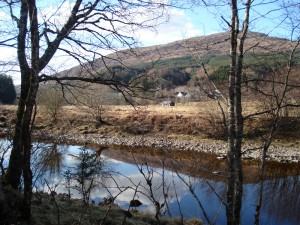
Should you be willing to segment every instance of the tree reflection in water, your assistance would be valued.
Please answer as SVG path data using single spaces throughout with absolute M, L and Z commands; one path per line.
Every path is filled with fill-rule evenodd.
M 186 218 L 201 217 L 204 222 L 215 224 L 226 224 L 225 211 L 226 186 L 225 182 L 226 172 L 224 172 L 224 162 L 217 162 L 215 157 L 210 158 L 203 155 L 194 155 L 197 153 L 192 153 L 191 159 L 194 163 L 188 162 L 181 156 L 175 156 L 175 152 L 164 152 L 163 156 L 157 152 L 149 152 L 148 155 L 143 150 L 139 155 L 137 150 L 133 150 L 134 154 L 130 153 L 126 154 L 127 151 L 117 151 L 114 155 L 112 150 L 103 153 L 113 158 L 132 163 L 126 164 L 118 160 L 117 165 L 121 165 L 114 167 L 121 172 L 128 166 L 131 172 L 128 176 L 136 180 L 135 185 L 139 181 L 143 181 L 144 175 L 140 176 L 139 170 L 135 168 L 135 164 L 143 165 L 147 167 L 152 166 L 151 174 L 155 174 L 153 183 L 157 183 L 155 191 L 159 192 L 155 195 L 161 195 L 159 201 L 163 202 L 163 187 L 167 187 L 168 191 L 167 206 L 166 211 L 170 212 L 171 216 L 182 216 Z M 263 203 L 261 215 L 261 224 L 298 224 L 299 218 L 300 201 L 299 164 L 286 165 L 277 163 L 270 163 L 266 173 L 268 178 L 264 182 Z M 257 197 L 258 186 L 256 177 L 258 166 L 258 162 L 247 162 L 245 166 L 247 172 L 244 187 L 244 191 L 242 214 L 242 220 L 243 224 L 249 225 L 254 223 L 255 206 Z M 145 206 L 144 210 L 150 210 L 151 208 L 151 201 L 147 209 Z M 143 188 L 147 187 L 145 180 Z M 159 168 L 160 164 L 164 168 Z
M 188 166 L 184 164 L 186 168 L 180 169 L 178 162 L 182 163 L 184 159 L 171 159 L 170 154 L 163 158 L 159 155 L 151 153 L 152 157 L 156 157 L 157 162 L 144 153 L 140 155 L 125 150 L 112 155 L 113 150 L 106 150 L 101 156 L 101 161 L 106 163 L 106 178 L 98 181 L 99 185 L 91 194 L 91 198 L 97 203 L 108 197 L 114 197 L 117 204 L 127 210 L 131 199 L 137 199 L 144 204 L 138 209 L 159 215 L 158 213 L 167 217 L 201 218 L 205 222 L 213 224 L 226 224 L 225 206 L 226 188 L 223 178 L 222 165 L 216 164 L 221 172 L 213 173 L 215 168 L 211 167 L 212 161 L 207 164 L 205 157 L 193 157 L 196 164 Z M 284 166 L 271 166 L 267 180 L 264 181 L 263 202 L 261 213 L 261 224 L 296 225 L 300 220 L 300 199 L 299 164 L 284 171 Z M 58 172 L 63 173 L 69 167 L 74 164 L 74 158 L 69 155 L 79 153 L 79 147 L 73 146 L 63 146 L 54 144 L 36 148 L 33 164 L 35 180 L 38 186 L 36 190 L 50 191 L 41 180 L 46 179 L 57 192 L 68 193 L 63 177 L 58 175 L 52 176 Z M 256 179 L 249 179 L 244 186 L 244 192 L 242 214 L 242 224 L 248 225 L 253 224 L 258 187 Z M 81 198 L 79 193 L 73 192 L 72 198 Z
M 264 194 L 263 209 L 266 213 L 268 217 L 273 217 L 277 220 L 275 221 L 279 221 L 283 224 L 288 221 L 290 221 L 296 224 L 300 222 L 300 187 L 299 180 L 300 176 L 289 176 L 287 177 L 272 179 L 264 182 Z
M 33 175 L 33 187 L 37 187 L 41 185 L 44 181 L 45 177 L 55 177 L 59 176 L 62 171 L 64 162 L 65 162 L 65 155 L 68 151 L 69 146 L 65 145 L 60 145 L 56 143 L 49 144 L 39 143 L 35 143 L 32 150 L 31 167 Z

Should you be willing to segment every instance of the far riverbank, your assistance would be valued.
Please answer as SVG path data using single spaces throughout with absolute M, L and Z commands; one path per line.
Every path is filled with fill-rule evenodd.
M 227 143 L 224 141 L 204 139 L 194 140 L 187 137 L 158 137 L 146 135 L 126 136 L 114 136 L 94 134 L 76 134 L 72 133 L 66 134 L 59 134 L 42 132 L 42 137 L 48 140 L 55 140 L 59 143 L 66 143 L 84 145 L 82 144 L 94 145 L 98 145 L 104 148 L 111 146 L 122 146 L 131 148 L 138 147 L 163 148 L 164 149 L 187 151 L 194 151 L 214 154 L 219 155 L 218 159 L 223 159 L 226 157 L 227 147 Z M 271 161 L 275 161 L 283 163 L 288 163 L 292 162 L 296 163 L 300 163 L 300 148 L 295 147 L 271 145 L 267 154 L 267 160 Z M 257 144 L 244 143 L 243 148 L 243 159 L 248 160 L 260 160 L 261 147 Z
M 36 115 L 34 129 L 33 133 L 36 140 L 43 139 L 43 141 L 54 141 L 59 143 L 99 145 L 104 147 L 109 146 L 143 147 L 171 149 L 185 151 L 194 151 L 214 154 L 218 155 L 218 159 L 225 159 L 227 150 L 227 144 L 224 138 L 222 127 L 217 114 L 213 117 L 214 121 L 210 121 L 212 116 L 213 104 L 209 102 L 204 102 L 197 105 L 186 105 L 171 107 L 146 106 L 135 109 L 130 106 L 107 106 L 103 112 L 101 120 L 97 119 L 84 107 L 64 106 L 60 111 L 58 116 L 54 121 L 41 107 Z M 285 126 L 281 132 L 277 132 L 267 154 L 267 160 L 285 163 L 291 162 L 296 163 L 300 162 L 300 125 L 299 119 L 293 117 L 293 120 L 285 123 Z M 260 142 L 263 136 L 262 130 L 258 130 L 258 123 L 263 121 L 252 121 L 253 130 L 249 129 L 247 123 L 245 125 L 245 138 L 242 151 L 244 160 L 259 160 L 262 149 Z M 15 122 L 16 106 L 0 106 L 0 134 L 2 138 L 7 138 L 12 137 Z

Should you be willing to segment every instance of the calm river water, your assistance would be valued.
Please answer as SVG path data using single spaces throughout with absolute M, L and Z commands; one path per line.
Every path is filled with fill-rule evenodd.
M 224 182 L 213 179 L 187 176 L 180 172 L 173 172 L 160 166 L 150 166 L 147 162 L 148 158 L 143 156 L 146 162 L 142 162 L 132 153 L 129 163 L 124 161 L 123 157 L 118 157 L 119 152 L 115 157 L 108 156 L 111 150 L 103 150 L 101 156 L 101 162 L 105 171 L 104 178 L 97 181 L 97 187 L 92 190 L 91 197 L 96 203 L 102 202 L 104 198 L 111 196 L 116 196 L 115 203 L 125 209 L 129 208 L 129 201 L 134 198 L 140 200 L 143 204 L 137 209 L 149 212 L 154 214 L 155 208 L 153 202 L 155 201 L 162 205 L 160 212 L 166 217 L 200 218 L 205 222 L 204 211 L 211 222 L 215 224 L 226 224 L 225 206 L 223 201 L 226 195 L 226 186 Z M 265 180 L 264 185 L 263 205 L 261 213 L 261 224 L 276 225 L 300 225 L 300 178 L 299 174 Z M 242 214 L 242 224 L 247 225 L 253 224 L 256 203 L 258 184 L 250 182 L 244 185 L 244 190 Z M 59 154 L 61 172 L 78 165 L 78 160 L 75 156 L 80 152 L 80 146 L 57 146 L 55 152 Z M 56 192 L 67 193 L 68 189 L 65 178 L 60 175 L 51 175 L 47 174 L 46 178 L 52 188 L 55 188 Z M 44 178 L 41 177 L 34 182 L 38 190 L 50 191 L 44 183 Z M 81 196 L 77 191 L 72 191 L 72 198 L 81 198 Z M 33 158 L 33 163 L 38 162 L 41 153 L 38 153 L 36 158 Z M 165 165 L 162 160 L 160 165 Z M 38 177 L 38 171 L 34 174 Z

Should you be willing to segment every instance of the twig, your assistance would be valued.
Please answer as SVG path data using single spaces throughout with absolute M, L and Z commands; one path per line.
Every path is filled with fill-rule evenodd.
M 50 191 L 50 193 L 51 197 L 55 204 L 57 211 L 57 224 L 60 225 L 60 212 L 59 207 L 56 200 L 54 196 L 54 193 L 51 189 L 46 179 L 44 179 L 45 182 L 47 186 Z

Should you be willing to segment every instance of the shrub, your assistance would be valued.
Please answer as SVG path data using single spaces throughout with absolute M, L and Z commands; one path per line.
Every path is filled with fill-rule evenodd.
M 57 118 L 59 113 L 62 108 L 63 104 L 63 97 L 61 91 L 54 87 L 50 87 L 46 89 L 41 91 L 39 94 L 40 94 L 38 101 L 40 105 L 42 105 L 46 113 L 51 117 L 52 121 L 52 122 L 56 122 Z
M 68 190 L 73 189 L 79 192 L 82 196 L 84 204 L 89 204 L 90 197 L 91 191 L 99 185 L 99 181 L 105 177 L 106 173 L 105 169 L 105 165 L 101 157 L 97 155 L 97 153 L 93 151 L 89 151 L 83 146 L 80 150 L 79 155 L 72 155 L 75 159 L 74 166 L 67 169 L 63 176 L 68 184 L 67 187 Z M 73 183 L 75 185 L 70 185 Z

